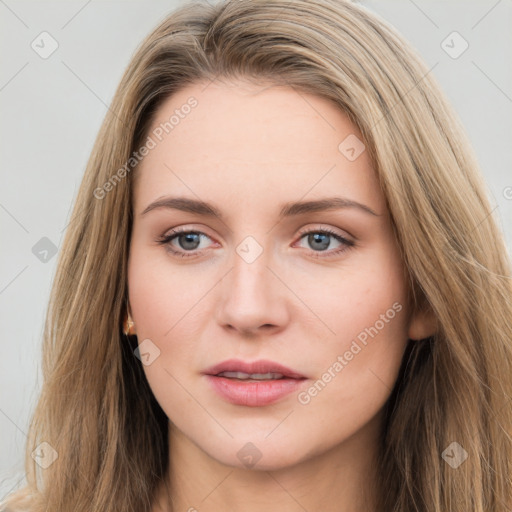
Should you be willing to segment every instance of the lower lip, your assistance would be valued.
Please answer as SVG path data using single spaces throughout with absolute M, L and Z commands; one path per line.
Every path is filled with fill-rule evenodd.
M 229 402 L 237 405 L 241 405 L 253 407 L 264 406 L 275 402 L 298 389 L 306 379 L 293 379 L 289 378 L 256 382 L 253 381 L 249 382 L 210 375 L 205 376 L 216 392 Z

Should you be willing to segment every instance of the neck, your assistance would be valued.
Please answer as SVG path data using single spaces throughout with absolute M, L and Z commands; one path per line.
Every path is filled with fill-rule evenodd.
M 303 512 L 307 510 L 315 510 L 345 512 L 367 512 L 375 510 L 377 481 L 376 460 L 382 416 L 378 415 L 360 431 L 333 448 L 293 465 L 271 470 L 261 470 L 241 468 L 225 465 L 214 459 L 198 447 L 170 422 L 169 426 L 170 470 L 159 491 L 157 500 L 160 505 L 154 508 L 152 512 L 212 512 L 238 510 L 253 512 L 264 510 L 268 512 Z

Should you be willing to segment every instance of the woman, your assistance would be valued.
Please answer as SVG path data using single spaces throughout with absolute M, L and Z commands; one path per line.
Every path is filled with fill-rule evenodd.
M 44 384 L 27 443 L 27 485 L 4 504 L 8 510 L 54 511 L 289 510 L 504 512 L 512 508 L 511 464 L 512 312 L 510 267 L 473 155 L 461 127 L 431 75 L 409 46 L 382 19 L 347 1 L 236 0 L 215 5 L 190 4 L 173 13 L 142 43 L 121 81 L 90 158 L 61 254 L 47 318 L 44 343 Z

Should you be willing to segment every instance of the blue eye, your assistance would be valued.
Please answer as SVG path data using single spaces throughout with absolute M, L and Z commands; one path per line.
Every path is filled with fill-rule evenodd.
M 333 231 L 327 228 L 323 228 L 318 230 L 310 230 L 301 233 L 301 240 L 307 236 L 307 242 L 311 248 L 312 247 L 318 250 L 313 251 L 315 257 L 329 257 L 338 255 L 351 247 L 355 245 L 353 241 L 349 240 Z M 326 256 L 317 253 L 326 251 L 332 241 L 333 238 L 340 243 L 340 247 L 334 250 L 328 251 Z
M 171 253 L 181 257 L 188 257 L 197 256 L 196 252 L 192 254 L 186 254 L 196 250 L 197 250 L 201 240 L 201 236 L 209 238 L 206 234 L 198 231 L 189 231 L 178 228 L 174 230 L 168 235 L 163 236 L 156 241 L 160 244 L 167 246 L 167 250 Z M 179 245 L 184 252 L 180 250 L 176 250 L 172 244 L 173 240 L 177 240 Z
M 314 257 L 320 257 L 324 258 L 338 255 L 356 244 L 353 241 L 349 240 L 329 229 L 323 228 L 319 229 L 306 231 L 301 232 L 300 240 L 307 238 L 307 243 L 313 248 L 311 252 Z M 198 250 L 202 238 L 211 239 L 208 235 L 199 231 L 186 230 L 181 228 L 178 228 L 173 230 L 168 234 L 161 237 L 156 240 L 158 244 L 166 246 L 166 250 L 170 253 L 179 257 L 185 258 L 190 257 L 196 257 L 201 255 L 201 250 Z M 336 240 L 341 246 L 334 250 L 327 251 L 332 239 Z M 178 247 L 171 242 L 178 241 Z M 326 255 L 318 254 L 326 251 Z

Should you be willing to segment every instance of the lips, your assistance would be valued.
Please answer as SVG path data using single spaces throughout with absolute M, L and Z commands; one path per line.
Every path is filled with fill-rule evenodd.
M 263 407 L 279 401 L 299 390 L 307 384 L 308 378 L 296 371 L 275 362 L 264 360 L 252 362 L 245 362 L 240 360 L 232 359 L 218 364 L 208 369 L 203 373 L 209 385 L 222 399 L 238 406 Z
M 270 374 L 276 379 L 286 378 L 287 379 L 305 379 L 306 377 L 298 372 L 280 364 L 272 361 L 264 360 L 260 360 L 252 362 L 247 362 L 235 359 L 229 359 L 209 368 L 203 372 L 205 375 L 218 376 L 222 373 L 226 375 L 220 375 L 230 378 L 236 378 L 233 374 L 237 373 L 241 374 L 246 374 L 250 376 L 259 376 L 262 378 Z M 245 379 L 247 378 L 241 375 L 239 378 Z

